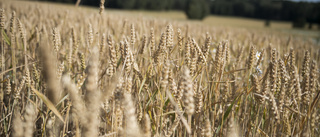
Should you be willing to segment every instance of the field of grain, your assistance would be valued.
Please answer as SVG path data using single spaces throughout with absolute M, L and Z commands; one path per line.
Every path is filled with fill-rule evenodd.
M 0 96 L 0 137 L 31 137 L 35 136 L 50 137 L 76 136 L 89 137 L 124 136 L 128 137 L 175 136 L 180 137 L 203 136 L 210 137 L 271 136 L 300 136 L 313 137 L 320 136 L 320 107 L 319 103 L 320 93 L 319 74 L 320 48 L 309 35 L 294 35 L 292 30 L 288 33 L 263 29 L 256 30 L 234 25 L 234 27 L 210 24 L 213 16 L 209 17 L 203 21 L 186 21 L 184 17 L 176 18 L 180 13 L 170 16 L 153 12 L 105 10 L 103 6 L 96 9 L 85 7 L 78 7 L 47 3 L 8 1 L 0 1 L 0 24 L 1 68 L 0 77 L 1 81 Z M 255 26 L 255 21 L 248 20 L 244 24 Z

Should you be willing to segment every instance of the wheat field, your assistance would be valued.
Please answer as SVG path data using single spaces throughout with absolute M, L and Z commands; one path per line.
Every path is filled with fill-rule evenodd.
M 296 136 L 315 137 L 320 136 L 320 109 L 319 104 L 320 92 L 319 75 L 320 47 L 310 38 L 301 37 L 297 35 L 293 36 L 261 30 L 257 31 L 240 28 L 231 28 L 209 25 L 199 22 L 136 16 L 114 12 L 106 12 L 103 5 L 98 9 L 90 9 L 79 7 L 24 2 L 0 1 L 1 86 L 0 93 L 0 137 L 61 137 L 65 136 L 100 137 L 136 137 L 166 136 L 187 137 L 195 136 L 236 137 L 244 136 L 253 137 L 283 137 Z

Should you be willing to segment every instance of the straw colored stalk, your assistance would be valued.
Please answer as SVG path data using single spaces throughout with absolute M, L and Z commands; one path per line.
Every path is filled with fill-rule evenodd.
M 83 124 L 83 136 L 87 136 L 96 137 L 99 135 L 98 129 L 99 123 L 98 115 L 99 116 L 100 96 L 100 92 L 98 89 L 98 84 L 97 86 L 98 78 L 98 74 L 99 56 L 99 52 L 97 47 L 93 47 L 95 48 L 92 51 L 92 55 L 89 63 L 88 74 L 86 86 L 86 90 L 85 101 L 87 105 L 86 111 L 85 115 L 86 123 Z

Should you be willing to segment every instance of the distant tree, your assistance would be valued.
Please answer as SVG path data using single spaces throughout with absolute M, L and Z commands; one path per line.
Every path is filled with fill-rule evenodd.
M 209 4 L 205 1 L 207 0 L 188 0 L 185 11 L 186 14 L 189 19 L 197 19 L 201 20 L 205 17 L 210 13 Z
M 150 0 L 148 4 L 147 5 L 147 9 L 152 10 L 165 10 L 168 2 L 170 0 Z
M 147 5 L 149 1 L 150 0 L 136 0 L 135 5 L 135 9 L 146 9 Z
M 308 4 L 306 20 L 308 23 L 308 28 L 311 29 L 312 29 L 313 24 L 317 24 L 320 25 L 320 3 L 316 3 L 314 4 Z
M 294 7 L 295 10 L 293 12 L 293 27 L 296 28 L 302 28 L 304 27 L 306 23 L 307 13 L 307 9 L 309 8 L 307 3 L 303 2 L 300 2 L 294 5 Z
M 174 8 L 175 0 L 167 0 L 167 2 L 165 8 L 166 10 L 170 10 Z
M 317 14 L 315 16 L 315 23 L 319 24 L 318 25 L 318 29 L 320 30 L 320 3 L 317 3 L 316 7 L 315 5 L 315 9 L 317 9 Z
M 232 5 L 233 3 L 228 1 L 220 0 L 216 0 L 212 2 L 211 1 L 210 12 L 211 14 L 226 15 L 233 15 L 233 5 Z
M 99 6 L 100 2 L 100 0 L 81 0 L 80 5 L 84 5 L 95 6 Z
M 105 6 L 108 8 L 119 8 L 117 4 L 117 0 L 106 0 L 105 2 Z
M 186 8 L 186 4 L 187 0 L 175 0 L 174 7 L 174 9 L 180 10 L 184 10 Z
M 244 2 L 238 1 L 234 3 L 233 6 L 234 15 L 239 16 L 244 16 L 245 14 L 245 6 Z
M 264 23 L 265 27 L 270 27 L 270 20 L 268 19 L 266 20 L 265 21 L 265 25 Z
M 291 21 L 294 27 L 304 27 L 308 22 L 308 28 L 312 28 L 313 24 L 318 24 L 320 30 L 320 2 L 316 3 L 302 2 L 295 2 L 292 0 L 106 0 L 105 5 L 107 8 L 130 9 L 136 9 L 157 10 L 155 11 L 164 10 L 184 10 L 186 15 L 191 19 L 202 19 L 210 13 L 212 14 L 228 16 L 238 16 L 256 18 L 265 20 L 265 24 L 266 26 L 270 25 L 270 21 L 275 20 Z M 100 0 L 81 0 L 80 5 L 96 6 L 97 7 L 99 6 Z M 38 0 L 41 1 L 49 1 L 67 3 L 71 3 L 76 4 L 77 0 Z
M 117 0 L 117 6 L 118 4 L 119 8 L 126 9 L 133 9 L 135 5 L 136 0 Z
M 298 17 L 294 20 L 293 21 L 293 28 L 304 28 L 306 23 L 306 19 L 303 17 Z

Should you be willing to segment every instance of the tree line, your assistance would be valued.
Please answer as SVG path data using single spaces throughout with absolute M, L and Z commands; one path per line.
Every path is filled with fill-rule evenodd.
M 320 25 L 320 3 L 300 2 L 296 2 L 284 0 L 106 0 L 105 5 L 108 8 L 124 9 L 155 10 L 159 11 L 168 10 L 181 10 L 185 12 L 189 19 L 202 19 L 211 14 L 229 16 L 236 16 L 254 18 L 262 19 L 266 20 L 266 25 L 268 26 L 270 20 L 286 21 L 290 21 L 293 23 L 293 27 L 301 28 L 307 25 L 311 29 L 312 24 L 316 24 Z M 100 0 L 81 0 L 80 5 L 99 6 Z M 50 1 L 70 3 L 74 3 L 78 0 L 41 0 L 44 1 Z

